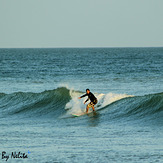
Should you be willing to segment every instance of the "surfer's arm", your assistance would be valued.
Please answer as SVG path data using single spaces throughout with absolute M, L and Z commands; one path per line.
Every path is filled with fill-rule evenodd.
M 85 95 L 79 97 L 79 99 L 83 98 L 83 97 L 87 96 L 87 94 L 83 94 Z
M 83 103 L 85 104 L 89 99 L 89 98 Z

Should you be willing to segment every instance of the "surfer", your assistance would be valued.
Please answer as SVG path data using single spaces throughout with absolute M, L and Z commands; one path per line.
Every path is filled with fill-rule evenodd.
M 98 103 L 96 102 L 98 102 L 96 96 L 95 98 L 94 94 L 91 93 L 89 89 L 86 89 L 86 94 L 82 95 L 84 96 L 79 97 L 79 99 L 84 98 L 82 97 L 88 96 L 88 99 L 83 103 L 85 104 L 88 100 L 92 101 L 87 105 L 86 109 L 86 113 L 88 113 L 90 107 L 91 108 L 92 108 L 94 112 L 95 110 L 94 105 Z

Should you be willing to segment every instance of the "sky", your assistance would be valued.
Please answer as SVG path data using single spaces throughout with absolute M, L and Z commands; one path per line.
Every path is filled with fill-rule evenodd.
M 163 0 L 0 0 L 0 48 L 49 48 L 72 47 L 159 47 L 163 47 Z

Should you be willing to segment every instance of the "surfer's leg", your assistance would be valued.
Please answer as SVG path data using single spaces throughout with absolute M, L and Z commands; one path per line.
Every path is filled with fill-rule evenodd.
M 86 109 L 86 113 L 88 113 L 90 107 L 91 108 L 92 107 L 91 102 L 87 105 Z
M 93 109 L 94 105 L 93 102 L 91 102 L 87 105 L 86 112 L 87 114 L 89 110 L 89 108 L 92 108 L 94 111 L 94 107 Z
M 98 101 L 96 100 L 98 99 L 94 100 L 94 102 L 92 104 L 92 108 L 95 113 L 95 111 L 94 105 L 96 105 Z
M 89 109 L 88 105 L 86 108 L 86 113 L 88 113 Z
M 93 111 L 95 111 L 94 104 L 92 107 Z

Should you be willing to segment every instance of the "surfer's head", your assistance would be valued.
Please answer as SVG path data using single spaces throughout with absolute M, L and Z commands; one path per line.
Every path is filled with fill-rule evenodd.
M 89 94 L 90 92 L 90 90 L 88 89 L 86 89 L 86 93 Z

